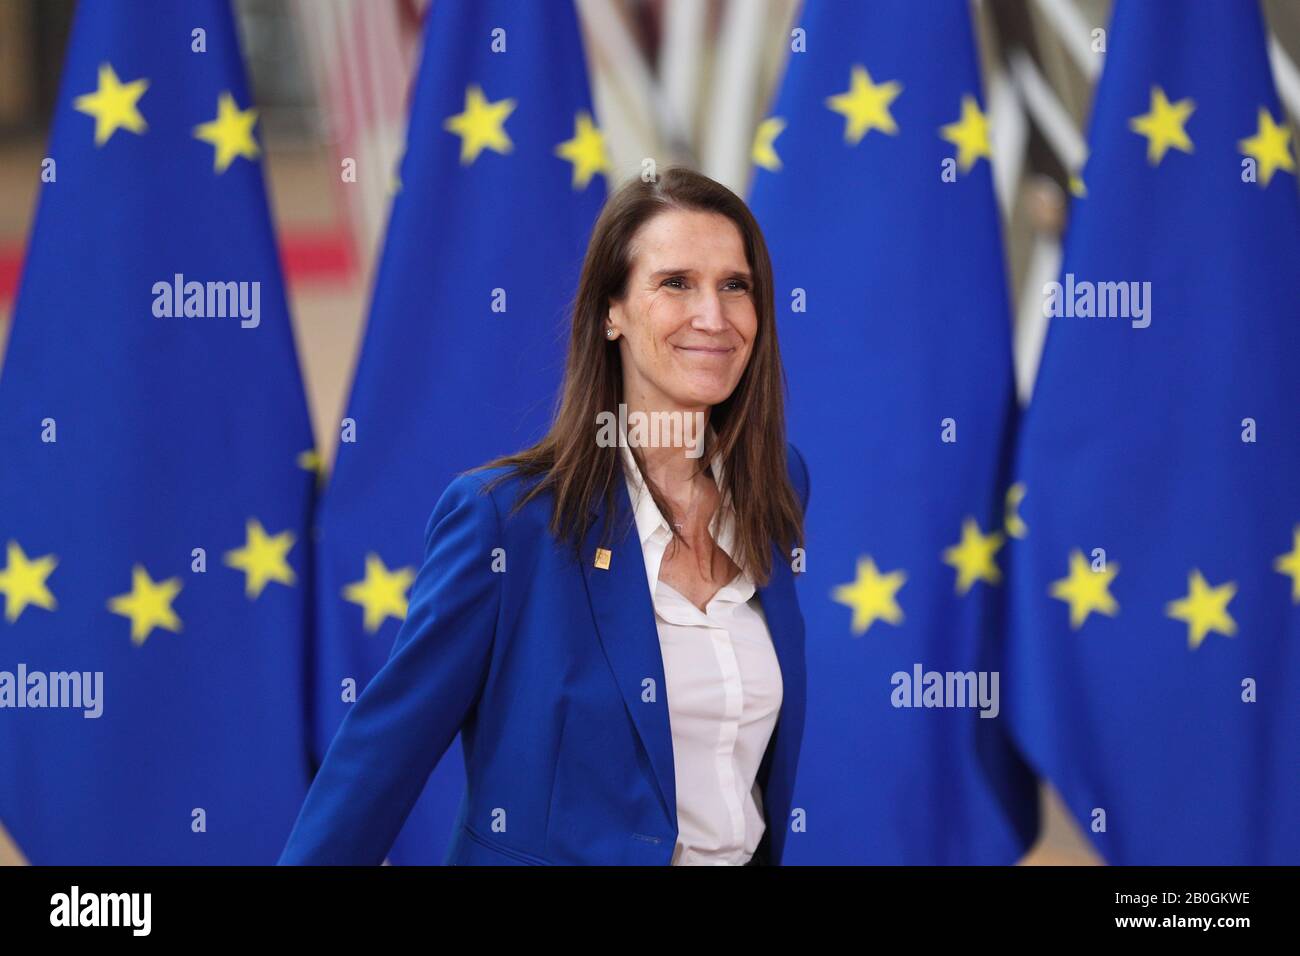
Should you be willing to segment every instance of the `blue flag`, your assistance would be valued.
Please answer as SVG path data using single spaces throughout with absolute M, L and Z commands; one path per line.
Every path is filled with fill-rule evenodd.
M 319 516 L 319 642 L 316 672 L 316 756 L 321 759 L 351 703 L 387 659 L 407 608 L 408 590 L 423 555 L 424 534 L 433 506 L 454 474 L 530 444 L 544 433 L 561 380 L 568 329 L 566 307 L 576 289 L 587 240 L 607 191 L 608 153 L 594 119 L 576 14 L 570 3 L 440 0 L 430 10 L 402 168 L 368 324 L 334 469 Z M 394 864 L 438 864 L 444 860 L 465 785 L 459 738 L 435 770 L 388 857 Z
M 225 3 L 81 3 L 74 25 L 0 389 L 0 733 L 0 819 L 32 864 L 274 864 L 304 797 L 309 775 L 302 672 L 311 576 L 305 546 L 315 474 L 298 463 L 312 442 L 263 185 L 258 138 L 231 12 Z
M 1010 746 L 998 705 L 996 615 L 1003 585 L 1002 503 L 1014 405 L 1008 301 L 975 52 L 966 2 L 839 4 L 811 0 L 804 7 L 776 108 L 757 130 L 752 203 L 773 254 L 781 343 L 790 389 L 790 436 L 808 460 L 811 478 L 806 566 L 799 585 L 808 638 L 808 716 L 794 802 L 807 816 L 787 842 L 787 858 L 796 863 L 947 864 L 1013 863 L 1035 834 L 1035 783 Z
M 1028 535 L 1014 547 L 1014 625 L 1008 668 L 1008 717 L 1028 757 L 1056 786 L 1098 853 L 1112 864 L 1294 864 L 1300 861 L 1300 323 L 1300 215 L 1290 134 L 1269 74 L 1263 23 L 1254 3 L 1220 0 L 1196 4 L 1119 0 L 1092 119 L 1091 150 L 1067 237 L 1061 280 L 1043 291 L 1051 324 L 1018 460 Z

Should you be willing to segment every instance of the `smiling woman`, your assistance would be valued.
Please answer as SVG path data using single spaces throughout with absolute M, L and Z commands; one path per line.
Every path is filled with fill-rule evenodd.
M 705 413 L 715 439 L 705 458 L 721 457 L 726 482 L 699 470 L 687 455 L 661 448 L 632 450 L 636 468 L 647 475 L 646 491 L 661 513 L 683 513 L 702 529 L 722 496 L 746 503 L 737 515 L 736 548 L 760 584 L 768 578 L 773 540 L 788 554 L 800 529 L 798 504 L 788 480 L 780 355 L 776 336 L 772 269 L 761 230 L 743 201 L 724 186 L 692 170 L 673 166 L 651 181 L 630 181 L 610 198 L 592 233 L 575 306 L 563 393 L 554 426 L 538 445 L 484 467 L 509 467 L 542 479 L 523 500 L 550 492 L 555 498 L 552 529 L 559 536 L 585 533 L 598 491 L 606 496 L 606 512 L 613 506 L 620 458 L 596 446 L 591 423 L 625 403 L 631 412 Z
M 758 325 L 740 232 L 731 220 L 721 214 L 690 209 L 671 209 L 648 221 L 638 233 L 631 250 L 635 267 L 622 298 L 612 306 L 606 336 L 613 339 L 625 333 L 626 398 L 638 407 L 650 404 L 715 405 L 729 397 L 746 365 Z M 677 265 L 655 268 L 660 263 L 671 263 L 687 248 L 699 266 Z
M 788 830 L 805 707 L 804 629 L 792 578 L 808 493 L 807 469 L 784 435 L 782 372 L 776 339 L 771 268 L 763 237 L 745 204 L 727 188 L 691 170 L 671 167 L 655 180 L 628 182 L 609 199 L 594 228 L 575 301 L 564 385 L 552 428 L 536 445 L 458 476 L 442 495 L 426 528 L 426 554 L 391 656 L 350 711 L 328 751 L 282 857 L 284 863 L 380 863 L 432 768 L 460 730 L 468 785 L 447 862 L 454 864 L 590 864 L 745 865 L 780 862 Z M 654 429 L 649 444 L 633 421 L 703 423 Z

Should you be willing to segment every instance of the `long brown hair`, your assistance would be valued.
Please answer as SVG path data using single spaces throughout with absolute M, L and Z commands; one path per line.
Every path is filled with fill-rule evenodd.
M 638 229 L 656 215 L 675 208 L 720 213 L 735 223 L 743 239 L 759 326 L 748 363 L 731 396 L 710 410 L 710 425 L 716 433 L 716 446 L 705 448 L 701 468 L 720 453 L 723 473 L 719 508 L 734 504 L 736 560 L 761 586 L 770 579 L 773 541 L 786 553 L 803 543 L 802 513 L 787 473 L 783 394 L 786 385 L 776 335 L 773 279 L 768 250 L 758 225 L 745 203 L 724 185 L 685 167 L 668 167 L 651 181 L 635 177 L 609 197 L 593 229 L 573 306 L 573 319 L 562 392 L 550 430 L 537 444 L 472 470 L 506 466 L 514 470 L 493 479 L 492 486 L 513 474 L 541 478 L 517 499 L 515 509 L 548 490 L 555 496 L 550 529 L 557 539 L 571 538 L 578 548 L 589 529 L 601 495 L 606 503 L 603 537 L 607 544 L 621 466 L 621 449 L 596 442 L 598 412 L 614 413 L 624 400 L 621 356 L 617 340 L 607 341 L 603 326 L 612 300 L 622 300 L 632 267 L 631 244 Z M 671 515 L 664 498 L 649 477 L 638 449 L 631 450 L 661 515 Z

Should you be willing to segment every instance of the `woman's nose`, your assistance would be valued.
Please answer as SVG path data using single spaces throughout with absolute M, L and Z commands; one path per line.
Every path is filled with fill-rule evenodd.
M 705 288 L 701 290 L 694 303 L 692 318 L 692 327 L 704 331 L 716 332 L 722 330 L 726 325 L 723 302 L 720 294 L 717 290 Z

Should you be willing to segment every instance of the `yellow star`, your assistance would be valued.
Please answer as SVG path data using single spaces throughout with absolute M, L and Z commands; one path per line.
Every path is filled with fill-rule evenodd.
M 0 572 L 0 594 L 4 594 L 6 601 L 5 620 L 11 623 L 16 621 L 26 607 L 31 605 L 52 611 L 56 609 L 56 600 L 46 586 L 46 580 L 57 564 L 57 558 L 52 554 L 29 560 L 17 541 L 9 540 L 7 548 L 7 565 Z
M 1195 102 L 1189 98 L 1171 104 L 1160 86 L 1152 86 L 1149 112 L 1130 119 L 1130 129 L 1148 138 L 1147 158 L 1151 165 L 1158 165 L 1170 147 L 1191 154 L 1193 150 L 1193 145 L 1184 128 L 1185 123 L 1195 108 Z
M 1217 631 L 1229 637 L 1236 635 L 1236 624 L 1227 611 L 1227 606 L 1236 593 L 1237 586 L 1233 581 L 1217 587 L 1210 587 L 1199 571 L 1195 569 L 1188 575 L 1189 591 L 1187 597 L 1166 604 L 1166 616 L 1186 622 L 1188 626 L 1189 649 L 1196 650 L 1210 631 Z
M 257 519 L 249 518 L 246 523 L 246 543 L 244 547 L 227 551 L 224 557 L 227 566 L 246 572 L 245 590 L 247 598 L 256 599 L 270 580 L 290 586 L 296 582 L 295 574 L 285 559 L 295 540 L 294 534 L 288 530 L 270 537 Z
M 1258 111 L 1258 131 L 1254 136 L 1240 140 L 1238 144 L 1240 152 L 1257 160 L 1260 173 L 1258 182 L 1263 186 L 1267 186 L 1276 170 L 1280 169 L 1294 173 L 1296 167 L 1289 148 L 1291 131 L 1285 122 L 1280 125 L 1276 124 L 1267 109 L 1260 107 Z
M 779 171 L 782 167 L 781 160 L 775 150 L 774 142 L 787 125 L 785 119 L 778 117 L 771 117 L 761 121 L 758 126 L 751 150 L 751 160 L 760 167 L 772 172 Z
M 461 137 L 460 161 L 462 165 L 470 165 L 486 147 L 504 155 L 512 150 L 513 144 L 504 128 L 504 122 L 516 107 L 516 100 L 507 98 L 493 103 L 486 100 L 482 90 L 478 85 L 472 84 L 467 87 L 464 111 L 446 119 L 443 125 L 445 129 Z
M 1296 525 L 1293 531 L 1293 548 L 1291 552 L 1280 555 L 1276 558 L 1273 566 L 1275 570 L 1282 574 L 1291 576 L 1292 582 L 1292 598 L 1294 603 L 1300 604 L 1300 525 Z
M 342 593 L 346 600 L 361 605 L 364 609 L 364 628 L 371 633 L 376 632 L 388 615 L 403 620 L 408 608 L 406 592 L 415 576 L 415 569 L 408 566 L 390 572 L 378 555 L 371 553 L 366 556 L 366 566 L 364 580 L 346 585 Z
M 142 645 L 154 628 L 158 627 L 177 633 L 181 631 L 181 622 L 170 605 L 182 587 L 180 578 L 173 578 L 160 582 L 152 581 L 146 569 L 141 564 L 134 564 L 132 574 L 132 589 L 128 593 L 112 597 L 107 604 L 109 611 L 131 619 L 131 641 L 138 646 Z
M 315 473 L 318 486 L 325 481 L 325 466 L 324 459 L 315 448 L 302 451 L 296 458 L 296 464 L 302 469 Z
M 898 129 L 889 110 L 889 106 L 902 90 L 902 85 L 895 81 L 889 81 L 878 85 L 874 84 L 867 69 L 861 65 L 853 65 L 851 72 L 850 90 L 828 97 L 825 101 L 828 107 L 846 117 L 845 142 L 855 146 L 871 129 L 878 129 L 888 134 L 896 134 Z
M 1026 486 L 1019 482 L 1011 485 L 1005 495 L 1004 508 L 1004 528 L 1009 536 L 1018 539 L 1026 538 L 1028 531 L 1027 526 L 1019 514 L 1019 506 L 1023 501 L 1027 491 Z
M 194 127 L 194 137 L 214 146 L 214 171 L 220 175 L 233 163 L 234 159 L 241 156 L 251 161 L 259 155 L 259 148 L 253 136 L 253 128 L 257 120 L 257 111 L 252 108 L 240 110 L 229 91 L 219 94 L 217 118 Z
M 1069 559 L 1069 572 L 1067 577 L 1053 582 L 1049 590 L 1049 595 L 1070 604 L 1070 627 L 1076 631 L 1083 625 L 1090 613 L 1095 612 L 1114 617 L 1118 612 L 1119 606 L 1109 592 L 1109 586 L 1119 572 L 1118 563 L 1109 562 L 1102 571 L 1093 571 L 1081 552 L 1076 549 L 1071 552 Z
M 958 165 L 961 172 L 965 173 L 982 157 L 989 159 L 991 155 L 988 133 L 988 124 L 985 116 L 981 111 L 975 97 L 968 94 L 962 97 L 960 120 L 941 127 L 940 134 L 942 138 L 958 147 Z
M 903 621 L 903 614 L 894 597 L 906 580 L 906 574 L 901 570 L 880 575 L 873 559 L 869 556 L 858 558 L 855 581 L 835 587 L 832 592 L 832 599 L 853 609 L 851 628 L 855 636 L 865 633 L 877 619 L 896 625 Z
M 975 519 L 967 517 L 963 523 L 960 543 L 943 550 L 943 561 L 957 569 L 956 592 L 965 595 L 977 580 L 983 580 L 991 584 L 998 584 L 1002 578 L 994 556 L 1006 540 L 1000 532 L 993 532 L 986 536 L 982 535 Z
M 118 128 L 138 134 L 143 133 L 148 127 L 137 107 L 137 102 L 149 86 L 148 79 L 139 79 L 123 85 L 110 64 L 104 63 L 99 66 L 97 88 L 95 92 L 78 96 L 72 101 L 75 109 L 95 118 L 95 145 L 102 146 Z
M 574 137 L 558 145 L 555 150 L 556 155 L 573 163 L 573 175 L 572 184 L 574 189 L 585 189 L 593 176 L 597 173 L 608 175 L 612 169 L 602 133 L 593 123 L 589 113 L 582 111 L 576 115 Z

